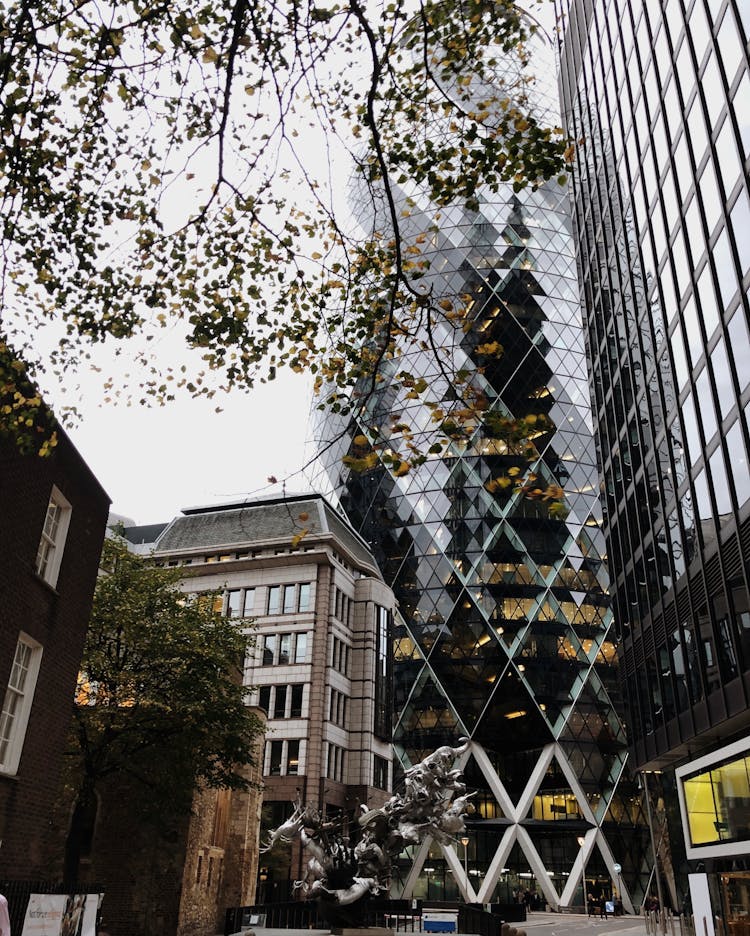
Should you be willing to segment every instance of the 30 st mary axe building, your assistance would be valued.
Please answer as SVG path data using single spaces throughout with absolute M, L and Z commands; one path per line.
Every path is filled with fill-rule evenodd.
M 381 464 L 358 475 L 341 464 L 353 441 L 396 417 L 424 446 L 435 412 L 398 386 L 395 369 L 407 369 L 426 383 L 449 415 L 457 393 L 431 356 L 412 343 L 399 360 L 383 366 L 384 379 L 348 423 L 324 412 L 316 429 L 321 450 L 318 486 L 332 489 L 356 529 L 366 538 L 399 602 L 401 618 L 394 633 L 396 723 L 393 743 L 404 767 L 416 762 L 427 751 L 465 736 L 473 743 L 462 765 L 469 788 L 477 790 L 466 850 L 426 845 L 403 862 L 401 886 L 404 895 L 510 901 L 513 891 L 531 890 L 552 907 L 582 905 L 581 880 L 584 872 L 588 889 L 604 897 L 621 888 L 626 906 L 645 884 L 644 830 L 638 795 L 627 774 L 627 741 L 618 712 L 616 657 L 601 520 L 581 319 L 567 190 L 555 181 L 538 189 L 481 191 L 476 212 L 452 205 L 439 212 L 416 187 L 397 190 L 397 197 L 410 205 L 403 236 L 422 239 L 433 297 L 470 295 L 472 322 L 468 331 L 446 327 L 439 341 L 452 354 L 450 371 L 471 375 L 492 401 L 490 417 L 467 444 L 457 442 L 403 476 Z M 535 497 L 520 490 L 511 480 L 532 471 Z M 490 359 L 482 349 L 497 341 L 503 355 Z M 369 208 L 364 202 L 354 207 L 365 225 Z M 513 80 L 515 66 L 509 58 L 503 79 Z M 545 493 L 564 488 L 562 503 Z
M 750 793 L 750 605 L 747 598 L 750 550 L 750 475 L 748 471 L 748 415 L 750 411 L 750 350 L 747 289 L 750 284 L 750 204 L 746 169 L 750 142 L 750 73 L 746 48 L 750 32 L 750 5 L 742 0 L 578 0 L 560 5 L 563 27 L 561 88 L 568 131 L 582 142 L 573 175 L 574 211 L 597 437 L 606 492 L 605 524 L 635 766 L 645 770 L 664 770 L 664 788 L 679 795 L 681 821 L 673 822 L 673 853 L 686 855 L 694 910 L 712 932 L 714 913 L 723 914 L 730 928 L 750 910 Z M 707 887 L 715 887 L 713 909 L 708 905 Z M 678 873 L 678 891 L 688 880 Z

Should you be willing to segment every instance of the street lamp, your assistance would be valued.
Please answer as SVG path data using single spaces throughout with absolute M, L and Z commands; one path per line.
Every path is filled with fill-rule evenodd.
M 619 863 L 614 863 L 613 868 L 616 880 L 617 898 L 622 902 L 622 892 L 620 876 L 621 875 L 622 867 Z
M 584 907 L 584 912 L 588 918 L 588 906 L 587 895 L 586 880 L 585 859 L 585 855 L 583 851 L 583 847 L 585 842 L 585 836 L 577 836 L 577 842 L 581 848 L 582 864 L 582 883 Z
M 466 883 L 466 887 L 467 901 L 468 899 L 468 881 L 469 883 L 468 873 L 467 850 L 469 842 L 469 836 L 463 836 L 460 840 L 464 848 L 464 868 Z

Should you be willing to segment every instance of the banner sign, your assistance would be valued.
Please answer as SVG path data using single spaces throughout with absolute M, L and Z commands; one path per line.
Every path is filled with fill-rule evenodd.
M 97 911 L 103 895 L 97 894 L 74 894 L 70 895 L 42 894 L 31 894 L 26 912 L 22 936 L 96 936 L 96 927 Z

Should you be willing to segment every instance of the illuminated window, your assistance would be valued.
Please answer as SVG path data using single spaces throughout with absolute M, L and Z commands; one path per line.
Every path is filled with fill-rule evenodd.
M 739 758 L 683 780 L 690 839 L 693 846 L 750 839 L 750 780 L 748 774 L 750 767 L 750 758 Z

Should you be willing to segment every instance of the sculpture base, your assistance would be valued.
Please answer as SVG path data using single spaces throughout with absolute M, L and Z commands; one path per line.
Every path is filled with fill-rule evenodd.
M 395 936 L 395 930 L 384 927 L 332 927 L 331 932 L 332 936 Z

